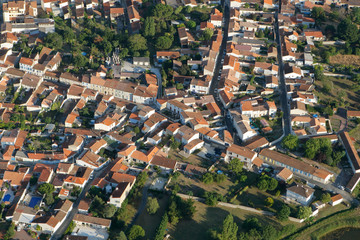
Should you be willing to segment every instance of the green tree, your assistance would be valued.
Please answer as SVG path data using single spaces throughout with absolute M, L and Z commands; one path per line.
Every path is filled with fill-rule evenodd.
M 270 225 L 267 225 L 263 227 L 262 232 L 262 239 L 271 240 L 277 240 L 278 238 L 278 233 L 277 231 L 274 227 Z
M 63 39 L 61 35 L 55 32 L 53 33 L 48 33 L 45 37 L 44 42 L 45 40 L 45 45 L 50 48 L 55 48 L 53 49 L 61 50 L 63 45 Z
M 148 17 L 145 19 L 144 28 L 144 36 L 147 37 L 151 37 L 155 36 L 156 31 L 155 30 L 155 21 L 153 17 Z
M 147 202 L 146 209 L 147 207 L 147 212 L 150 214 L 155 214 L 158 210 L 160 207 L 157 199 L 152 197 L 148 197 Z
M 268 181 L 268 189 L 266 190 L 272 191 L 276 189 L 278 185 L 278 181 L 277 180 L 273 178 L 269 178 Z
M 112 218 L 114 215 L 116 211 L 116 207 L 114 205 L 110 204 L 106 204 L 103 209 L 103 216 L 106 218 Z
M 265 179 L 261 179 L 261 180 L 257 182 L 257 186 L 259 189 L 260 190 L 264 190 L 265 192 L 268 188 L 268 181 Z
M 190 20 L 186 22 L 186 26 L 191 29 L 197 28 L 196 27 L 196 22 L 192 20 Z
M 139 134 L 140 133 L 140 129 L 137 125 L 136 128 L 135 126 L 133 130 L 135 134 Z
M 284 203 L 279 211 L 278 210 L 276 217 L 277 215 L 277 217 L 280 221 L 284 221 L 287 220 L 290 215 L 291 211 L 289 207 L 285 204 Z
M 42 194 L 49 194 L 53 193 L 55 189 L 53 185 L 49 183 L 44 183 L 40 185 L 38 189 L 38 191 Z
M 350 19 L 346 18 L 340 22 L 337 28 L 338 33 L 338 37 L 339 36 L 343 39 L 350 42 L 351 43 L 353 43 L 357 41 L 359 37 L 359 32 L 356 25 L 352 23 Z
M 201 38 L 199 39 L 203 41 L 207 41 L 211 40 L 212 35 L 213 37 L 214 31 L 212 29 L 208 28 L 206 28 L 203 32 Z
M 288 136 L 284 137 L 281 144 L 282 146 L 283 147 L 287 149 L 292 150 L 296 149 L 298 146 L 298 144 L 299 140 L 297 135 L 286 135 Z
M 317 21 L 315 22 L 320 24 L 327 19 L 326 18 L 326 17 L 324 9 L 320 7 L 313 7 L 312 11 L 311 12 L 311 16 Z
M 153 9 L 153 16 L 160 19 L 168 19 L 173 13 L 174 9 L 169 5 L 167 5 L 159 3 Z
M 300 219 L 307 219 L 312 213 L 312 211 L 310 207 L 304 206 L 299 206 L 297 214 L 297 218 Z
M 137 225 L 133 225 L 129 231 L 128 236 L 128 240 L 135 240 L 141 238 L 145 236 L 145 231 L 141 226 Z
M 202 182 L 204 182 L 206 184 L 210 184 L 214 182 L 213 174 L 208 172 L 209 173 L 205 173 L 202 177 Z
M 169 220 L 171 224 L 175 226 L 179 221 L 180 217 L 180 214 L 178 208 L 177 210 L 177 205 L 175 200 L 173 198 L 172 200 L 169 207 L 168 214 Z
M 229 164 L 227 165 L 227 169 L 232 172 L 236 174 L 240 173 L 242 171 L 244 163 L 242 162 L 237 158 L 232 158 L 234 159 L 230 160 Z
M 266 207 L 270 207 L 274 204 L 274 200 L 270 197 L 269 197 L 265 199 L 265 205 Z
M 122 231 L 118 234 L 119 235 L 115 237 L 115 240 L 128 240 L 124 232 Z
M 5 240 L 9 240 L 13 238 L 15 234 L 15 224 L 13 223 L 11 223 L 9 227 L 8 227 L 4 236 L 3 235 L 4 239 Z
M 235 223 L 232 215 L 230 214 L 224 219 L 222 227 L 221 232 L 217 234 L 217 239 L 222 240 L 237 240 L 237 236 L 238 228 L 237 224 Z
M 205 198 L 205 204 L 210 205 L 208 206 L 213 206 L 217 205 L 218 202 L 221 195 L 216 192 L 205 192 L 204 196 Z
M 156 48 L 161 50 L 165 49 L 169 49 L 172 45 L 173 40 L 169 37 L 165 36 L 160 36 L 162 37 L 157 38 L 155 46 L 156 46 Z
M 156 235 L 154 239 L 155 240 L 163 240 L 164 238 L 164 237 L 168 223 L 168 216 L 166 212 L 163 216 L 159 226 L 157 230 Z
M 128 43 L 130 48 L 133 52 L 137 51 L 146 50 L 147 48 L 147 42 L 145 38 L 139 34 L 134 34 L 129 37 Z
M 320 199 L 323 203 L 327 203 L 331 201 L 331 195 L 328 193 L 324 193 L 321 195 L 321 199 Z
M 74 64 L 74 66 L 78 68 L 82 68 L 86 66 L 88 63 L 88 59 L 84 56 L 81 54 L 79 54 L 75 56 L 73 60 Z

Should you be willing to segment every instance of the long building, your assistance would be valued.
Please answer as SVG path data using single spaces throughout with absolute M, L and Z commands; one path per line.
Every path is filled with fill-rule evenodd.
M 291 170 L 294 174 L 302 176 L 306 178 L 314 180 L 318 182 L 324 183 L 328 183 L 333 174 L 327 171 L 322 169 L 318 169 L 314 167 L 309 164 L 297 159 L 293 158 L 281 153 L 267 149 L 263 149 L 259 154 L 259 158 L 265 162 L 271 165 L 276 166 L 285 167 Z
M 342 143 L 346 151 L 346 154 L 352 169 L 354 173 L 360 173 L 360 159 L 358 154 L 348 133 L 349 132 L 343 132 L 339 134 L 340 138 L 340 140 Z

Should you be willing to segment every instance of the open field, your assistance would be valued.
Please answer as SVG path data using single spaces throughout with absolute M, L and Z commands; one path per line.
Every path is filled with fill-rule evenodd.
M 300 230 L 295 234 L 286 239 L 302 240 L 313 239 L 321 239 L 325 235 L 335 230 L 347 227 L 354 227 L 359 226 L 360 222 L 360 208 L 351 209 L 336 213 L 328 217 L 323 218 L 318 220 L 313 224 Z
M 360 108 L 360 96 L 358 92 L 354 92 L 351 88 L 351 87 L 354 83 L 354 82 L 348 79 L 337 78 L 331 77 L 327 77 L 327 79 L 333 82 L 333 88 L 330 93 L 324 93 L 321 91 L 322 87 L 322 82 L 320 81 L 315 81 L 315 95 L 320 99 L 318 100 L 331 101 L 339 101 L 339 92 L 343 90 L 346 94 L 345 98 L 344 96 L 345 103 L 349 103 L 352 106 L 357 109 Z
M 208 159 L 202 158 L 194 154 L 192 154 L 187 158 L 186 158 L 180 154 L 179 153 L 178 151 L 170 150 L 169 153 L 169 158 L 174 159 L 174 160 L 186 163 L 189 163 L 193 165 L 202 167 L 207 168 L 211 166 L 213 162 Z
M 335 65 L 337 64 L 342 65 L 352 65 L 358 67 L 360 66 L 360 56 L 354 55 L 346 55 L 338 54 L 334 56 L 331 56 L 330 59 L 330 64 Z
M 157 197 L 160 206 L 159 210 L 153 215 L 148 214 L 145 208 L 140 216 L 136 220 L 135 224 L 138 225 L 142 226 L 145 231 L 145 239 L 153 239 L 156 233 L 156 231 L 159 225 L 163 215 L 167 209 L 167 206 L 169 201 L 169 197 L 166 195 L 159 195 L 158 198 Z
M 170 228 L 170 233 L 174 239 L 179 240 L 189 240 L 187 239 L 198 240 L 211 239 L 211 230 L 218 230 L 226 216 L 230 213 L 234 216 L 234 220 L 239 226 L 239 231 L 241 231 L 241 223 L 246 219 L 252 217 L 257 217 L 262 224 L 265 225 L 270 224 L 279 229 L 279 226 L 288 224 L 288 222 L 280 223 L 274 218 L 267 217 L 248 212 L 243 210 L 237 209 L 231 209 L 224 207 L 210 207 L 202 203 L 196 202 L 195 204 L 196 208 L 196 212 L 192 220 L 181 220 L 175 228 L 174 227 Z M 302 224 L 294 224 L 298 227 L 302 226 Z

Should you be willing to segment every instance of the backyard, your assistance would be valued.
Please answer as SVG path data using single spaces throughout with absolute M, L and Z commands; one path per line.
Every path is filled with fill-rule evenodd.
M 168 154 L 169 158 L 180 162 L 188 163 L 193 165 L 202 167 L 206 168 L 210 167 L 213 163 L 213 162 L 207 159 L 201 157 L 195 154 L 192 154 L 187 158 L 183 156 L 177 151 L 171 149 Z

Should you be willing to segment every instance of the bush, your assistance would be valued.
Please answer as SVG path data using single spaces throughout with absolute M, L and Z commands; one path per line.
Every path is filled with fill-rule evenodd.
M 148 197 L 147 203 L 146 208 L 147 206 L 147 212 L 150 214 L 155 214 L 158 210 L 160 207 L 157 199 L 156 198 Z

